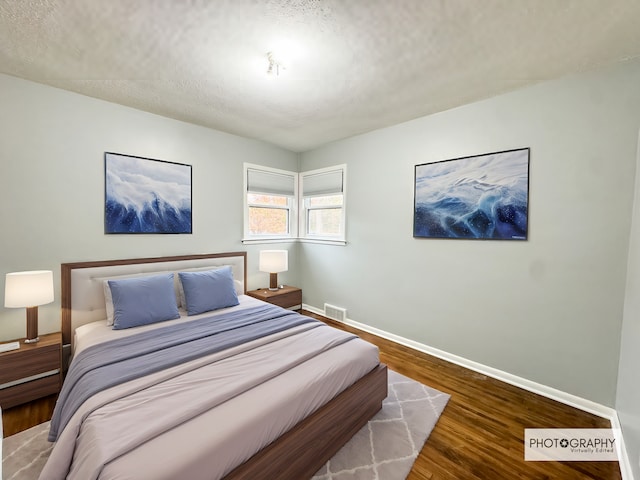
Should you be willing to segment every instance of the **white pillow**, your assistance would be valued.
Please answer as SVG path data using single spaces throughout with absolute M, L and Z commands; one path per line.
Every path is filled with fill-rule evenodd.
M 111 290 L 107 280 L 104 280 L 103 284 L 104 290 L 105 303 L 107 316 L 107 325 L 112 326 L 114 322 L 114 309 Z

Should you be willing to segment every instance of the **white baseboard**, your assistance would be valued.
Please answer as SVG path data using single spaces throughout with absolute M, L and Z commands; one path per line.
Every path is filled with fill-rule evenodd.
M 615 409 L 597 403 L 557 389 L 479 363 L 409 339 L 376 328 L 350 319 L 347 319 L 342 323 L 403 345 L 485 375 L 531 392 L 598 416 L 610 420 L 618 448 L 619 462 L 623 480 L 633 480 L 633 472 L 627 455 L 619 419 Z M 303 309 L 324 316 L 324 310 L 303 303 Z
M 616 411 L 615 413 L 610 419 L 612 428 L 616 442 L 617 452 L 619 460 L 619 464 L 623 480 L 634 480 L 633 473 L 627 451 L 619 418 Z

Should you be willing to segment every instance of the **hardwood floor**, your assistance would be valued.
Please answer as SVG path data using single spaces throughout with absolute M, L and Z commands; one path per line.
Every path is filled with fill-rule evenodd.
M 305 311 L 303 313 L 319 319 L 337 328 L 354 333 L 379 347 L 381 361 L 397 372 L 451 395 L 450 400 L 419 456 L 407 480 L 455 480 L 550 479 L 570 480 L 574 479 L 621 480 L 618 462 L 524 462 L 524 428 L 610 428 L 609 421 L 494 379 L 429 355 Z
M 303 311 L 307 315 L 320 319 L 337 328 L 355 333 L 379 347 L 381 360 L 393 370 L 451 395 L 451 399 L 415 463 L 407 480 L 434 480 L 573 479 L 621 480 L 618 462 L 524 462 L 524 428 L 610 428 L 609 421 L 578 410 L 412 349 L 316 315 Z M 54 396 L 3 411 L 4 436 L 8 436 L 49 419 L 55 402 Z
M 51 395 L 34 401 L 8 409 L 2 410 L 3 436 L 6 437 L 30 428 L 51 419 L 57 395 Z
M 4 437 L 6 437 L 38 425 L 51 419 L 56 402 L 57 395 L 49 395 L 48 397 L 44 397 L 37 400 L 2 411 L 2 432 Z

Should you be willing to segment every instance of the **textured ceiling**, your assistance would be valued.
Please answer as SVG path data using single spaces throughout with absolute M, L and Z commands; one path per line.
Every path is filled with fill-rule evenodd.
M 0 0 L 0 72 L 228 132 L 270 142 L 294 151 L 306 151 L 327 142 L 430 114 L 543 80 L 640 56 L 640 0 L 169 0 Z M 266 75 L 268 51 L 288 58 L 279 77 Z

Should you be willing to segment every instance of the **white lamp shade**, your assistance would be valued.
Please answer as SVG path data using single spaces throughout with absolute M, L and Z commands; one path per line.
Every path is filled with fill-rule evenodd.
M 288 250 L 260 250 L 259 265 L 259 270 L 263 272 L 272 273 L 276 273 L 283 272 L 288 270 Z
M 16 272 L 6 274 L 5 289 L 5 308 L 11 308 L 32 307 L 47 304 L 54 301 L 53 271 L 27 271 L 25 272 Z

